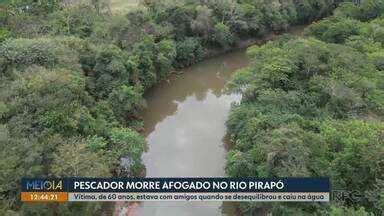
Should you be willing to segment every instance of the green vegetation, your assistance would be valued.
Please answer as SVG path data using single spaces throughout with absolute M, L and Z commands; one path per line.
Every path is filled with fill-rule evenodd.
M 356 5 L 352 3 L 343 3 L 336 11 L 335 15 L 313 24 L 306 29 L 307 38 L 283 38 L 259 47 L 251 47 L 248 52 L 253 61 L 249 67 L 238 72 L 228 87 L 242 94 L 243 98 L 239 104 L 233 106 L 227 125 L 234 145 L 228 156 L 227 172 L 230 176 L 255 177 L 298 176 L 331 176 L 332 188 L 357 193 L 362 197 L 343 201 L 334 201 L 329 204 L 295 204 L 241 203 L 242 210 L 247 215 L 251 215 L 263 208 L 276 215 L 311 215 L 315 214 L 346 215 L 381 215 L 384 210 L 384 138 L 384 90 L 383 61 L 384 43 L 383 39 L 384 19 L 379 17 L 384 13 L 384 2 L 369 0 Z
M 84 204 L 40 205 L 27 205 L 19 202 L 19 182 L 22 177 L 49 176 L 105 176 L 109 175 L 136 176 L 142 172 L 141 154 L 145 151 L 145 140 L 139 132 L 143 127 L 138 112 L 146 106 L 142 96 L 147 89 L 168 76 L 171 70 L 188 66 L 203 59 L 209 49 L 221 49 L 230 47 L 245 38 L 261 36 L 271 31 L 282 31 L 293 25 L 307 23 L 331 14 L 339 1 L 331 0 L 310 1 L 306 0 L 269 1 L 259 0 L 221 0 L 187 1 L 173 5 L 166 1 L 150 0 L 143 1 L 144 5 L 125 14 L 112 15 L 108 1 L 98 0 L 71 1 L 67 0 L 14 0 L 0 6 L 0 147 L 0 213 L 17 213 L 29 215 L 51 215 L 59 213 L 69 215 L 91 215 L 100 210 L 100 204 L 88 203 Z M 258 175 L 268 171 L 262 157 L 254 157 L 248 153 L 249 149 L 265 157 L 262 148 L 252 148 L 254 138 L 246 142 L 238 134 L 253 135 L 274 125 L 279 131 L 265 130 L 274 133 L 274 142 L 278 143 L 289 133 L 293 140 L 286 140 L 295 149 L 309 152 L 306 140 L 316 139 L 327 144 L 321 128 L 346 127 L 345 131 L 352 129 L 367 136 L 363 141 L 379 138 L 380 123 L 367 125 L 364 132 L 356 126 L 359 122 L 340 122 L 336 120 L 366 114 L 371 118 L 382 115 L 382 95 L 379 69 L 383 67 L 381 47 L 382 33 L 361 22 L 373 43 L 366 43 L 358 37 L 347 38 L 341 30 L 353 35 L 363 37 L 360 27 L 351 23 L 353 28 L 331 30 L 329 40 L 347 41 L 352 46 L 328 45 L 315 39 L 292 41 L 283 46 L 269 44 L 260 51 L 254 48 L 253 55 L 261 60 L 253 71 L 261 69 L 262 78 L 255 79 L 251 72 L 240 73 L 234 84 L 246 95 L 243 106 L 249 106 L 249 110 L 239 106 L 232 116 L 228 125 L 238 142 L 230 160 L 233 166 L 245 166 L 249 168 L 239 170 Z M 317 151 L 297 158 L 287 157 L 305 173 L 324 172 L 330 162 L 338 164 L 357 154 L 352 148 L 343 148 L 334 159 L 321 163 L 324 168 L 308 168 L 305 156 L 316 162 L 321 157 L 331 157 L 320 147 Z M 382 7 L 374 2 L 349 13 L 350 6 L 338 11 L 350 22 L 357 12 L 363 11 L 359 18 L 363 21 L 377 16 Z M 239 120 L 242 116 L 253 121 L 245 133 Z M 378 209 L 379 204 L 366 200 L 364 206 L 368 209 Z M 376 146 L 378 150 L 366 153 L 363 157 L 378 156 L 380 146 Z M 272 173 L 290 173 L 288 168 L 275 168 Z M 305 115 L 326 119 L 320 124 Z M 264 100 L 265 108 L 261 103 L 253 107 L 252 100 Z M 247 117 L 251 112 L 257 113 L 263 118 Z M 335 146 L 343 145 L 346 141 L 335 139 Z M 330 128 L 327 137 L 332 141 L 334 135 Z M 231 175 L 238 175 L 230 165 L 228 169 Z M 320 38 L 322 32 L 313 27 L 313 36 L 317 32 Z M 276 126 L 284 123 L 290 126 L 285 129 Z M 328 104 L 317 109 L 313 109 L 322 103 Z M 122 158 L 129 162 L 122 167 Z M 332 77 L 322 74 L 331 71 Z M 303 66 L 303 73 L 295 74 Z M 343 182 L 357 187 L 357 183 Z M 315 85 L 307 85 L 309 80 L 313 81 Z M 244 154 L 238 161 L 232 159 Z M 306 92 L 313 92 L 313 99 Z M 297 141 L 303 144 L 293 145 Z M 306 162 L 301 165 L 298 160 Z

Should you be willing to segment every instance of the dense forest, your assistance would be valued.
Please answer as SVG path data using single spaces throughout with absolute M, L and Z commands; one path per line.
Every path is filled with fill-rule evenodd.
M 238 72 L 228 87 L 242 94 L 243 98 L 241 103 L 233 106 L 227 125 L 232 136 L 233 146 L 228 157 L 227 171 L 230 176 L 266 177 L 287 176 L 331 176 L 332 190 L 343 190 L 355 194 L 355 198 L 350 198 L 322 205 L 241 203 L 243 211 L 251 215 L 262 208 L 277 215 L 311 215 L 315 214 L 348 215 L 381 215 L 384 211 L 384 32 L 384 20 L 381 16 L 384 12 L 384 5 L 382 1 L 362 1 L 362 5 L 351 3 L 342 3 L 332 16 L 313 24 L 306 29 L 304 38 L 295 38 L 284 36 L 263 46 L 250 48 L 248 52 L 253 60 L 249 67 Z
M 293 25 L 308 23 L 331 14 L 341 0 L 223 0 L 181 1 L 176 4 L 155 0 L 144 0 L 141 7 L 122 14 L 112 13 L 107 0 L 76 1 L 66 0 L 13 0 L 0 2 L 0 154 L 0 214 L 45 215 L 91 215 L 101 210 L 101 203 L 28 205 L 19 202 L 20 181 L 21 177 L 82 176 L 139 176 L 144 168 L 140 158 L 146 148 L 145 139 L 140 133 L 143 125 L 139 113 L 146 105 L 142 94 L 156 83 L 168 77 L 173 70 L 189 66 L 208 56 L 210 50 L 232 47 L 244 39 L 263 36 L 269 32 L 281 32 Z M 345 206 L 363 206 L 366 211 L 379 212 L 383 207 L 383 195 L 374 187 L 382 188 L 383 130 L 380 117 L 383 113 L 383 83 L 379 71 L 384 68 L 382 42 L 384 35 L 384 23 L 379 19 L 372 21 L 383 9 L 381 0 L 362 0 L 343 5 L 336 12 L 336 16 L 311 26 L 307 33 L 314 38 L 292 40 L 284 39 L 249 51 L 255 60 L 251 67 L 239 73 L 230 86 L 244 94 L 244 101 L 234 108 L 228 126 L 235 142 L 228 164 L 228 174 L 234 176 L 275 176 L 279 175 L 300 176 L 331 175 L 336 185 L 352 189 L 359 188 L 380 198 L 362 200 L 358 203 L 346 203 Z M 315 206 L 292 206 L 292 211 L 312 212 L 319 209 Z M 258 206 L 244 205 L 244 213 L 251 212 Z M 282 206 L 272 206 L 273 211 L 283 211 Z M 342 210 L 333 208 L 335 212 Z

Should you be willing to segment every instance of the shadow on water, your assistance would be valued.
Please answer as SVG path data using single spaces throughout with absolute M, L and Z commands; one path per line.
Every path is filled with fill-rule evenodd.
M 154 130 L 155 126 L 166 118 L 175 114 L 178 110 L 178 106 L 182 103 L 189 97 L 194 96 L 195 100 L 198 102 L 204 101 L 209 93 L 213 94 L 216 98 L 220 98 L 224 93 L 224 86 L 231 78 L 235 70 L 247 66 L 248 60 L 244 50 L 240 50 L 235 52 L 206 60 L 182 71 L 182 75 L 173 75 L 168 79 L 157 85 L 147 92 L 145 96 L 149 108 L 143 112 L 143 116 L 145 124 L 145 131 L 147 136 L 149 134 Z

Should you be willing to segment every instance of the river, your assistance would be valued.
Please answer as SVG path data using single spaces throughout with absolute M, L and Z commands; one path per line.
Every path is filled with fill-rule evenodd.
M 240 101 L 241 95 L 225 93 L 225 85 L 232 77 L 235 71 L 248 65 L 249 61 L 244 48 L 209 59 L 178 72 L 178 75 L 173 75 L 168 79 L 158 84 L 147 92 L 145 96 L 148 108 L 142 114 L 145 125 L 145 134 L 148 145 L 148 150 L 143 156 L 143 161 L 146 167 L 146 177 L 218 177 L 225 176 L 226 151 L 226 128 L 225 123 L 228 117 L 230 109 L 232 103 Z M 143 202 L 132 208 L 123 210 L 119 215 L 155 216 L 204 215 L 237 215 L 234 206 L 228 203 L 212 202 Z M 295 34 L 302 33 L 302 26 L 290 30 Z M 256 42 L 260 44 L 268 40 L 273 39 L 274 35 L 269 36 Z
M 143 155 L 143 161 L 146 166 L 146 177 L 197 177 L 226 176 L 224 171 L 226 151 L 223 140 L 226 132 L 225 122 L 232 102 L 239 101 L 241 95 L 229 94 L 224 94 L 225 85 L 231 77 L 234 71 L 247 65 L 248 59 L 243 50 L 209 59 L 182 71 L 182 75 L 172 77 L 149 91 L 145 96 L 149 108 L 143 114 L 145 125 L 145 131 L 149 147 L 148 152 Z M 172 203 L 168 202 L 144 202 L 137 210 L 137 215 L 219 215 L 222 210 L 219 203 L 179 202 Z

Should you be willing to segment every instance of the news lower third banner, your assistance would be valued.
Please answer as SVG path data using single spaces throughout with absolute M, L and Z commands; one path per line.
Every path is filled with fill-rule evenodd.
M 22 184 L 21 201 L 28 202 L 65 202 L 116 201 L 208 201 L 234 201 L 239 202 L 243 201 L 262 202 L 328 202 L 330 197 L 330 183 L 329 178 L 217 178 L 60 178 L 49 179 L 41 178 L 27 178 L 22 180 Z

